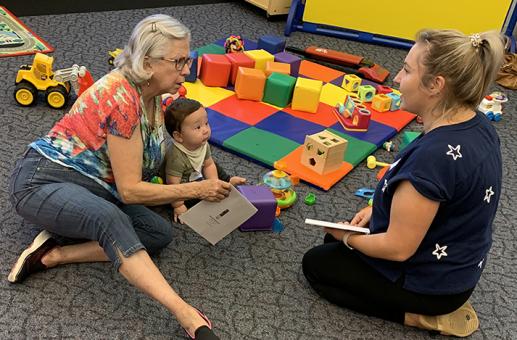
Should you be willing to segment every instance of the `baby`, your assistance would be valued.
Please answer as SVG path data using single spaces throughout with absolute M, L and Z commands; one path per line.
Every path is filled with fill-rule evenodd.
M 210 147 L 208 143 L 211 133 L 207 112 L 200 102 L 191 99 L 183 98 L 178 98 L 169 105 L 165 111 L 165 125 L 168 132 L 173 139 L 173 143 L 166 153 L 166 162 L 165 173 L 167 184 L 176 184 L 195 181 L 205 179 L 219 179 L 228 181 L 233 185 L 240 185 L 246 182 L 245 178 L 235 176 L 230 178 L 221 169 L 217 169 L 216 165 L 211 156 Z M 187 208 L 184 201 L 177 201 L 171 204 L 174 210 L 173 215 L 173 221 L 179 222 L 179 215 L 185 212 Z

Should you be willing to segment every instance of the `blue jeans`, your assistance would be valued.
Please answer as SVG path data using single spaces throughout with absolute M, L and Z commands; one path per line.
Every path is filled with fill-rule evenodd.
M 117 271 L 121 263 L 118 252 L 127 257 L 144 248 L 152 255 L 172 241 L 172 224 L 143 205 L 125 205 L 104 188 L 91 179 L 72 169 L 49 160 L 33 149 L 29 149 L 17 163 L 10 179 L 9 188 L 10 201 L 18 214 L 28 221 L 41 226 L 50 232 L 67 238 L 97 241 L 114 265 Z

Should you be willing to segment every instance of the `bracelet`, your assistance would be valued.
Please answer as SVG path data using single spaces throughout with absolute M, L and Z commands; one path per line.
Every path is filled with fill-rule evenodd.
M 350 250 L 354 250 L 355 249 L 348 244 L 348 238 L 355 233 L 350 232 L 346 232 L 348 233 L 345 233 L 342 240 L 346 247 L 350 249 Z

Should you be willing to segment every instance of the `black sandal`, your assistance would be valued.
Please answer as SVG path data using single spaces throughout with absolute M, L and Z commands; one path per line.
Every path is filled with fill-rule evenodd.
M 12 268 L 8 276 L 8 281 L 11 283 L 20 283 L 30 275 L 47 269 L 47 268 L 41 261 L 42 257 L 59 244 L 52 238 L 50 233 L 44 230 L 38 234 L 30 246 L 24 250 Z
M 204 340 L 221 340 L 215 334 L 212 330 L 212 324 L 211 322 L 205 314 L 198 310 L 199 309 L 194 308 L 197 312 L 207 323 L 207 325 L 204 325 L 199 327 L 195 330 L 195 334 L 193 335 L 190 333 L 184 328 L 184 330 L 189 338 L 191 339 Z

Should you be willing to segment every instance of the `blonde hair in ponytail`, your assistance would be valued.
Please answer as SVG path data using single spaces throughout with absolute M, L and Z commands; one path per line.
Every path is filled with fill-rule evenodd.
M 416 42 L 426 46 L 426 52 L 421 62 L 425 69 L 422 78 L 422 85 L 427 88 L 434 77 L 441 76 L 445 78 L 445 88 L 443 101 L 437 109 L 442 114 L 460 107 L 475 109 L 486 94 L 489 86 L 494 79 L 503 61 L 504 55 L 504 45 L 502 36 L 499 32 L 491 31 L 475 34 L 468 36 L 456 30 L 423 30 L 417 33 Z

